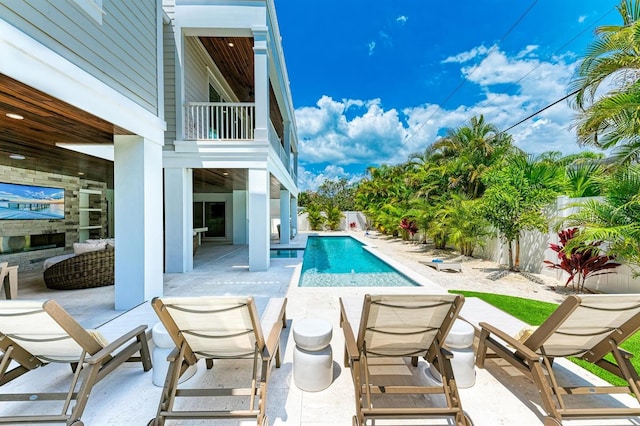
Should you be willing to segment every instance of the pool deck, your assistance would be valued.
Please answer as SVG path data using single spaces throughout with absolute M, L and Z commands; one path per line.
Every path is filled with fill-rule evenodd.
M 194 258 L 194 271 L 186 274 L 164 274 L 164 290 L 166 296 L 231 295 L 253 295 L 262 310 L 270 297 L 287 297 L 288 326 L 282 334 L 283 363 L 279 369 L 272 370 L 268 394 L 267 413 L 271 425 L 350 425 L 355 405 L 350 373 L 342 364 L 344 339 L 339 324 L 339 297 L 359 298 L 368 293 L 444 293 L 444 289 L 417 272 L 387 257 L 381 256 L 411 278 L 421 283 L 422 287 L 297 288 L 302 258 L 273 258 L 268 272 L 248 272 L 248 250 L 246 246 L 218 246 L 204 243 Z M 489 361 L 486 369 L 476 369 L 476 384 L 460 391 L 463 408 L 476 426 L 515 425 L 541 425 L 543 417 L 537 393 L 532 383 L 518 372 L 494 361 Z M 152 384 L 152 372 L 144 373 L 138 365 L 127 365 L 116 370 L 95 387 L 82 419 L 86 425 L 145 425 L 155 414 L 162 389 Z M 67 291 L 52 291 L 45 288 L 40 278 L 41 272 L 20 274 L 19 299 L 55 299 L 87 328 L 99 326 L 107 338 L 112 338 L 139 324 L 147 324 L 150 328 L 159 321 L 148 302 L 125 313 L 113 311 L 113 287 Z M 296 320 L 311 317 L 324 318 L 333 324 L 333 353 L 334 381 L 328 388 L 319 392 L 304 392 L 295 386 L 292 375 L 293 341 L 291 326 Z M 15 391 L 55 389 L 56 384 L 70 375 L 68 366 L 51 365 L 30 373 L 4 386 L 3 391 Z M 470 298 L 465 303 L 462 314 L 473 322 L 482 320 L 497 324 L 510 331 L 520 330 L 522 323 L 477 299 Z M 559 375 L 575 382 L 602 383 L 598 378 L 569 362 L 556 360 Z M 586 421 L 564 421 L 564 425 L 640 425 L 640 418 Z M 248 421 L 202 421 L 166 422 L 172 424 L 250 425 L 256 422 Z M 229 371 L 249 369 L 245 361 L 221 361 L 215 365 Z M 26 414 L 28 403 L 8 406 L 4 402 L 0 406 L 1 416 L 10 412 Z M 599 402 L 638 406 L 633 398 L 622 396 L 613 401 L 610 397 L 597 397 Z M 377 421 L 375 425 L 408 424 L 452 424 L 444 420 L 440 422 L 412 421 L 407 423 Z M 188 382 L 196 384 L 205 378 L 207 370 L 200 364 L 196 373 Z M 304 247 L 307 234 L 299 234 L 288 247 Z M 425 367 L 423 363 L 412 374 L 423 374 Z M 282 247 L 272 243 L 272 248 Z

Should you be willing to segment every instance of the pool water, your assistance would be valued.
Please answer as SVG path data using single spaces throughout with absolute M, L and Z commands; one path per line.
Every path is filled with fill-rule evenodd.
M 297 249 L 270 249 L 270 258 L 302 258 L 305 250 Z
M 363 244 L 349 236 L 331 237 L 310 236 L 307 241 L 307 245 L 304 253 L 301 277 L 299 287 L 334 287 L 417 286 L 420 285 L 411 280 L 386 263 L 363 248 Z

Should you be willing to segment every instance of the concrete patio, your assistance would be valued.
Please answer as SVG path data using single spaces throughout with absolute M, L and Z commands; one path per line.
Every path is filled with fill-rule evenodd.
M 360 297 L 367 293 L 441 293 L 445 290 L 410 268 L 387 258 L 390 263 L 415 280 L 421 283 L 422 287 L 384 288 L 297 288 L 302 258 L 273 258 L 269 272 L 249 272 L 247 246 L 218 246 L 204 243 L 199 249 L 194 259 L 194 271 L 187 274 L 164 274 L 165 295 L 253 295 L 262 310 L 270 297 L 287 297 L 288 326 L 282 336 L 283 362 L 281 368 L 272 371 L 268 395 L 267 413 L 271 425 L 350 425 L 355 409 L 350 373 L 342 364 L 344 339 L 339 324 L 339 297 Z M 541 425 L 543 416 L 537 392 L 530 380 L 503 364 L 491 360 L 486 370 L 476 369 L 476 384 L 460 391 L 463 407 L 475 425 Z M 161 390 L 152 384 L 152 372 L 144 373 L 138 364 L 119 368 L 95 387 L 83 417 L 85 425 L 146 425 L 156 412 Z M 113 311 L 113 287 L 66 291 L 52 291 L 44 288 L 40 271 L 20 274 L 19 299 L 55 299 L 87 328 L 99 326 L 106 338 L 112 338 L 139 324 L 147 324 L 150 328 L 159 321 L 148 302 L 126 313 Z M 333 353 L 334 381 L 328 388 L 319 392 L 304 392 L 295 386 L 292 375 L 293 341 L 291 326 L 296 320 L 312 317 L 324 318 L 333 324 Z M 8 391 L 42 390 L 44 385 L 53 389 L 70 374 L 67 366 L 51 365 L 30 373 L 3 387 Z M 488 321 L 514 333 L 522 327 L 522 323 L 477 299 L 467 299 L 461 315 L 473 322 Z M 561 376 L 576 382 L 599 383 L 599 379 L 569 362 L 558 360 L 556 364 Z M 640 418 L 588 421 L 565 421 L 565 425 L 640 425 Z M 225 375 L 233 378 L 240 375 L 248 364 L 235 361 L 219 361 L 214 368 L 225 370 Z M 631 397 L 621 397 L 614 401 L 606 397 L 598 397 L 588 404 L 637 404 Z M 7 405 L 0 405 L 0 414 L 24 414 L 27 404 Z M 199 365 L 197 373 L 188 381 L 195 384 L 212 378 L 203 365 Z M 184 421 L 167 424 L 256 424 L 251 421 L 234 422 Z M 413 421 L 406 423 L 376 421 L 376 425 L 389 424 L 452 424 L 444 418 L 441 423 Z M 306 235 L 301 233 L 292 242 L 290 247 L 305 247 Z M 425 364 L 421 364 L 411 374 L 424 377 Z

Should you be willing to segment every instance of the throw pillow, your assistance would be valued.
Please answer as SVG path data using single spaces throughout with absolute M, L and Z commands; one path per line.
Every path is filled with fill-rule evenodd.
M 104 250 L 106 247 L 106 243 L 102 242 L 102 243 L 73 243 L 74 253 L 77 255 L 84 253 L 101 250 Z

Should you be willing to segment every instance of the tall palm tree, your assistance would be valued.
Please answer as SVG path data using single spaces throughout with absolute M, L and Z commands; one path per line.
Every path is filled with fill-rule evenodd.
M 577 121 L 577 132 L 580 143 L 605 148 L 618 147 L 613 156 L 619 163 L 627 163 L 640 159 L 640 0 L 622 0 L 617 9 L 622 19 L 622 25 L 610 25 L 598 27 L 596 31 L 596 39 L 589 47 L 585 57 L 578 70 L 578 75 L 571 87 L 577 91 L 575 103 L 580 112 Z M 603 95 L 601 93 L 611 82 L 615 87 Z
M 500 132 L 496 126 L 485 121 L 484 115 L 477 117 L 472 117 L 468 125 L 448 130 L 447 135 L 433 144 L 432 149 L 432 157 L 441 164 L 446 164 L 451 189 L 458 190 L 472 198 L 477 198 L 482 195 L 484 188 L 481 177 L 495 161 L 504 155 L 515 150 L 511 142 L 511 136 L 505 133 Z

